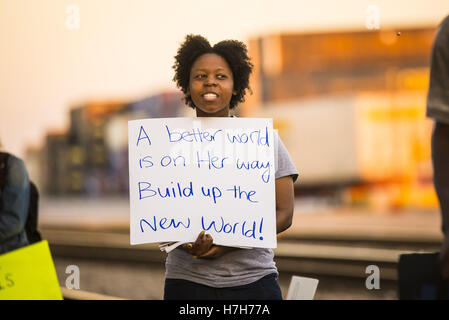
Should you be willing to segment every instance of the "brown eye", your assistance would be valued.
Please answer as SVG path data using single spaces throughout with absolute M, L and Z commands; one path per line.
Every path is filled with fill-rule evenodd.
M 217 75 L 217 78 L 220 79 L 226 79 L 227 77 L 227 76 L 223 74 L 221 74 Z

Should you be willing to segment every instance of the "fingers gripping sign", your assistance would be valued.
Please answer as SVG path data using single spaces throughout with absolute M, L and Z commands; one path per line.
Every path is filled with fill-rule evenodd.
M 205 231 L 202 231 L 198 236 L 195 242 L 193 243 L 188 243 L 183 245 L 183 248 L 188 252 L 194 256 L 194 258 L 198 258 L 207 253 L 211 247 L 213 243 L 213 240 L 210 234 L 205 234 Z

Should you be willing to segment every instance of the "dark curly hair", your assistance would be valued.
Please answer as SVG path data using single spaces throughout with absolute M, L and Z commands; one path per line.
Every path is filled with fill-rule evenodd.
M 175 57 L 175 63 L 173 67 L 175 74 L 173 79 L 176 83 L 177 87 L 181 89 L 185 96 L 185 103 L 194 109 L 195 107 L 191 97 L 187 92 L 189 87 L 189 83 L 191 67 L 199 56 L 208 53 L 213 53 L 219 55 L 226 60 L 232 72 L 233 76 L 235 95 L 232 95 L 229 108 L 234 108 L 238 103 L 243 102 L 247 89 L 251 92 L 249 85 L 249 77 L 253 69 L 253 65 L 248 57 L 246 45 L 240 41 L 234 40 L 224 40 L 211 46 L 208 40 L 201 35 L 186 35 L 185 41 L 181 45 Z

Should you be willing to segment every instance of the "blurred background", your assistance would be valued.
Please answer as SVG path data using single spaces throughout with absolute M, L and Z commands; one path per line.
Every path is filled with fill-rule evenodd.
M 442 0 L 396 0 L 295 1 L 291 0 L 211 1 L 95 0 L 0 0 L 0 138 L 2 149 L 23 158 L 40 194 L 39 227 L 51 246 L 61 286 L 65 287 L 65 266 L 72 264 L 80 265 L 81 289 L 125 298 L 160 299 L 162 295 L 165 256 L 153 245 L 129 246 L 129 216 L 127 126 L 129 119 L 194 116 L 194 112 L 183 104 L 181 92 L 173 84 L 173 58 L 186 33 L 201 34 L 213 43 L 226 39 L 236 39 L 246 43 L 255 68 L 250 83 L 252 91 L 236 112 L 242 117 L 271 117 L 300 174 L 295 186 L 295 216 L 292 228 L 280 236 L 276 255 L 281 285 L 286 296 L 291 274 L 320 278 L 316 299 L 397 299 L 397 260 L 400 252 L 437 251 L 441 241 L 438 202 L 433 188 L 430 143 L 433 122 L 425 116 L 431 49 L 438 25 L 449 12 L 449 2 Z M 368 290 L 365 284 L 365 267 L 372 264 L 380 266 L 381 289 Z

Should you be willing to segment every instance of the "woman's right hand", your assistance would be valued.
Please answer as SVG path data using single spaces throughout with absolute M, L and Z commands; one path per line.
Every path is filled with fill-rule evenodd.
M 191 243 L 187 243 L 182 245 L 182 248 L 186 251 L 191 254 L 196 258 L 200 257 L 209 251 L 213 243 L 213 239 L 210 234 L 205 234 L 205 231 L 202 231 L 197 238 L 195 242 Z

